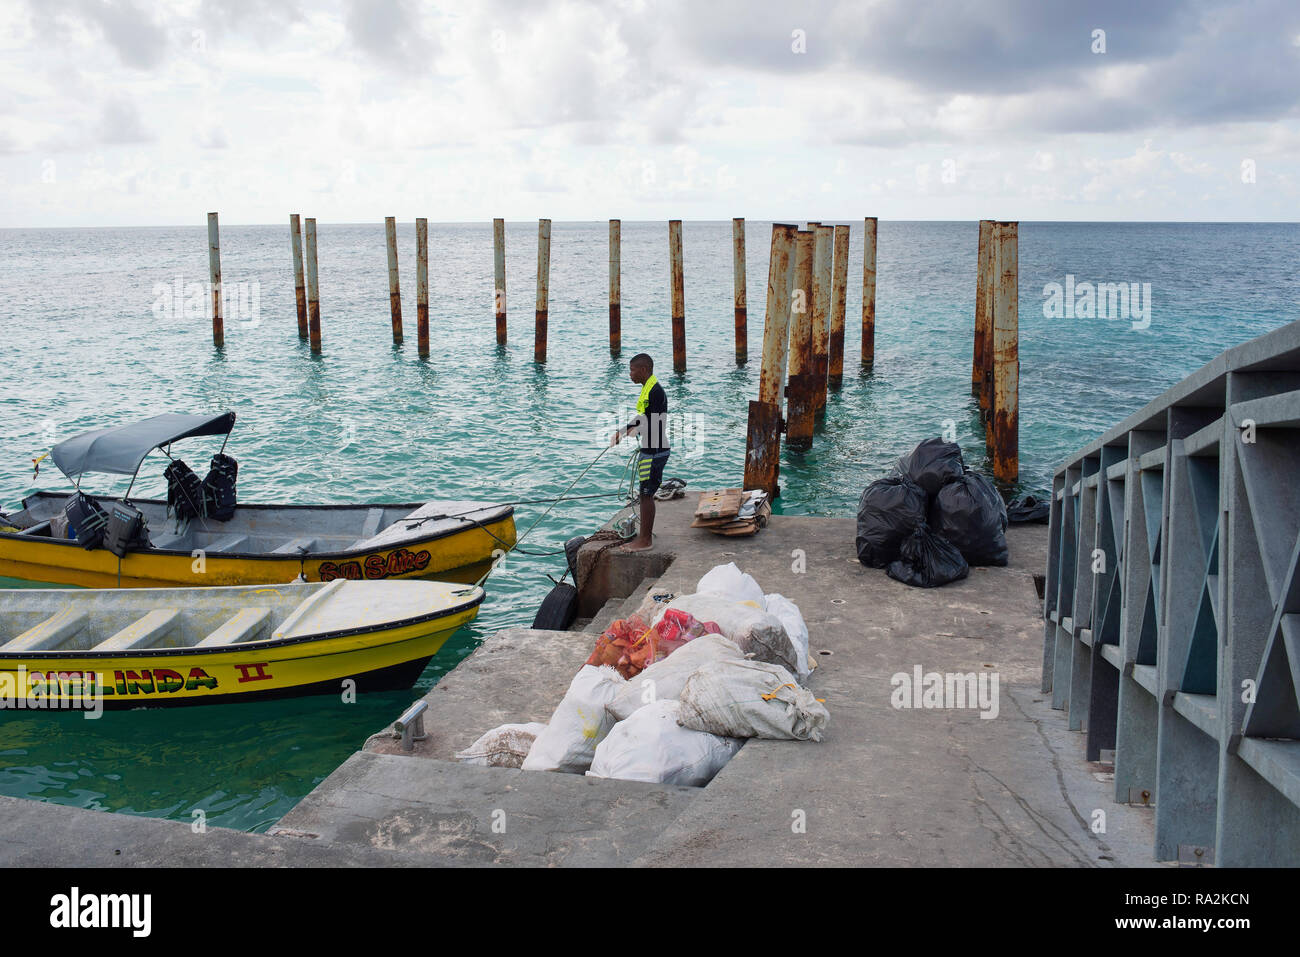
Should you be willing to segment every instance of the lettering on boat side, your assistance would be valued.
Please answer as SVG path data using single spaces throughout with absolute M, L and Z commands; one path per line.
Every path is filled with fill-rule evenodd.
M 30 672 L 30 687 L 33 694 L 56 695 L 108 695 L 127 696 L 145 693 L 159 693 L 170 694 L 182 690 L 195 691 L 201 688 L 216 690 L 219 681 L 198 667 L 191 667 L 187 677 L 176 670 L 164 668 L 134 670 L 126 669 L 113 671 L 113 683 L 103 683 L 103 676 L 95 672 Z M 261 668 L 265 666 L 235 666 L 240 668 L 252 667 Z
M 269 680 L 274 677 L 264 670 L 268 667 L 267 663 L 257 663 L 255 664 L 236 664 L 233 666 L 241 672 L 241 677 L 237 679 L 237 683 L 243 683 L 252 681 Z M 250 671 L 256 672 L 250 675 Z
M 0 710 L 17 709 L 59 709 L 82 710 L 86 719 L 98 719 L 103 713 L 103 692 L 100 674 L 88 671 L 28 671 L 24 665 L 19 665 L 15 672 L 0 671 Z
M 324 562 L 318 567 L 321 581 L 326 582 L 341 578 L 349 580 L 378 580 L 422 570 L 428 566 L 431 556 L 430 551 L 424 550 L 414 553 L 400 548 L 388 554 L 375 554 L 367 557 L 362 561 Z
M 218 683 L 217 679 L 208 675 L 202 668 L 194 667 L 189 669 L 188 677 L 182 676 L 179 672 L 166 668 L 144 669 L 138 672 L 129 669 L 114 671 L 114 687 L 105 687 L 104 694 L 131 695 L 143 693 L 173 693 L 183 689 L 187 691 L 195 691 L 201 687 L 210 690 L 216 690 Z

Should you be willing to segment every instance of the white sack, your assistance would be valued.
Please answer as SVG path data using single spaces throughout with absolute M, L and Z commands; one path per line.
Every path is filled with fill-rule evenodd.
M 698 581 L 696 593 L 717 595 L 735 602 L 754 601 L 761 609 L 765 607 L 762 589 L 751 576 L 741 571 L 734 562 L 724 565 L 715 566 Z
M 575 677 L 547 727 L 538 735 L 522 765 L 523 770 L 544 770 L 583 773 L 590 765 L 597 746 L 615 723 L 606 710 L 606 706 L 626 682 L 613 667 L 584 665 Z
M 547 726 L 541 723 L 525 723 L 521 724 L 506 724 L 488 731 L 467 748 L 452 755 L 456 761 L 477 766 L 513 768 L 520 768 L 536 738 Z
M 716 634 L 705 634 L 694 639 L 674 651 L 667 657 L 653 664 L 627 682 L 608 705 L 607 709 L 616 721 L 623 721 L 640 708 L 657 700 L 676 700 L 689 676 L 706 662 L 728 658 L 743 659 L 745 655 L 736 644 L 726 637 Z
M 702 786 L 708 783 L 713 777 L 740 748 L 744 742 L 682 727 L 678 723 L 678 701 L 662 700 L 637 710 L 629 719 L 618 722 L 597 748 L 588 776 L 690 786 Z
M 829 717 L 828 711 L 811 692 L 798 686 L 792 674 L 779 666 L 749 660 L 728 660 L 705 664 L 689 677 L 680 695 L 678 719 L 685 728 L 732 737 L 753 737 L 820 741 Z
M 809 653 L 810 643 L 809 631 L 800 611 L 795 603 L 778 593 L 765 595 L 766 611 L 780 620 L 796 652 L 795 672 L 801 683 L 809 677 L 814 667 Z
M 756 659 L 780 664 L 794 672 L 798 667 L 796 650 L 779 619 L 751 603 L 737 603 L 716 595 L 696 594 L 676 597 L 667 607 L 680 609 L 689 613 L 701 622 L 712 622 L 746 654 Z

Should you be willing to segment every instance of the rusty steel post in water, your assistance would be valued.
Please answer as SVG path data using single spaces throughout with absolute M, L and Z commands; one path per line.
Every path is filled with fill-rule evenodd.
M 786 390 L 787 404 L 786 444 L 791 448 L 806 449 L 811 445 L 814 425 L 815 399 L 814 308 L 813 295 L 815 261 L 816 229 L 796 233 L 791 304 L 789 359 L 789 378 Z
M 300 214 L 291 214 L 290 219 L 295 296 L 299 337 L 303 340 L 308 339 L 308 325 Z
M 417 265 L 416 293 L 417 301 L 417 330 L 418 352 L 420 358 L 428 358 L 430 351 L 428 305 L 429 296 L 428 277 L 428 231 L 426 218 L 416 218 Z
M 795 225 L 773 224 L 771 243 L 759 387 L 759 402 L 781 406 L 788 357 L 795 242 L 798 231 Z
M 403 337 L 396 230 L 395 217 L 385 217 L 385 226 L 390 294 L 390 310 L 393 340 L 395 344 L 402 344 Z
M 846 311 L 848 260 L 851 228 L 847 225 L 837 225 L 834 229 L 834 241 L 831 320 L 828 359 L 828 388 L 838 390 L 842 385 Z
M 747 296 L 746 281 L 745 222 L 744 218 L 733 218 L 733 258 L 734 292 L 735 348 L 737 366 L 747 363 Z
M 864 251 L 863 270 L 861 362 L 864 367 L 871 367 L 874 362 L 874 335 L 875 321 L 877 228 L 878 222 L 876 217 L 866 217 L 864 221 Z
M 208 232 L 210 283 L 212 310 L 212 330 L 214 346 L 221 348 L 224 344 L 224 329 L 222 309 L 221 271 L 220 258 L 218 217 L 217 212 L 209 212 L 208 217 Z
M 684 306 L 684 285 L 682 239 L 682 222 L 678 220 L 669 220 L 669 243 L 673 361 L 674 372 L 680 374 L 686 372 L 686 348 Z
M 494 255 L 494 306 L 497 346 L 504 346 L 507 341 L 506 292 L 505 257 L 505 232 L 504 219 L 496 217 L 493 221 Z
M 978 398 L 981 410 L 988 410 L 988 397 L 985 382 L 991 358 L 989 347 L 991 340 L 991 313 L 993 282 L 993 239 L 994 221 L 982 219 L 979 223 L 977 257 L 977 274 L 971 388 L 972 394 Z
M 773 224 L 772 232 L 758 399 L 749 403 L 743 488 L 748 489 L 764 489 L 773 499 L 779 494 L 780 435 L 782 430 L 781 397 L 785 375 L 789 338 L 793 253 L 797 228 L 787 224 Z
M 545 362 L 547 357 L 547 338 L 551 223 L 550 219 L 539 219 L 538 238 L 535 317 L 535 341 L 534 358 L 535 362 Z
M 611 356 L 617 357 L 621 350 L 621 220 L 611 219 L 609 223 L 609 345 Z
M 319 294 L 317 246 L 317 227 L 315 218 L 306 218 L 305 226 L 308 318 L 310 346 L 312 353 L 321 353 L 321 324 Z
M 830 313 L 832 284 L 834 227 L 819 224 L 814 233 L 813 287 L 812 306 L 812 365 L 810 371 L 812 375 L 812 393 L 814 412 L 819 417 L 824 414 L 827 397 L 829 358 Z
M 993 383 L 991 407 L 994 477 L 1004 483 L 1014 483 L 1018 477 L 1018 395 L 1019 373 L 1018 340 L 1018 222 L 1005 222 L 997 224 L 997 250 L 993 318 Z

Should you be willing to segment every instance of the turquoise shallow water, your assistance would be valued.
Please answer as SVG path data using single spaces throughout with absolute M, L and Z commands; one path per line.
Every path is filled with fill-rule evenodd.
M 319 227 L 323 356 L 314 358 L 297 337 L 287 226 L 224 226 L 221 236 L 225 285 L 244 290 L 245 315 L 227 315 L 225 350 L 213 350 L 207 318 L 167 309 L 163 289 L 207 281 L 206 229 L 0 230 L 0 438 L 0 508 L 13 509 L 31 489 L 68 487 L 50 465 L 33 484 L 30 460 L 76 432 L 167 411 L 235 410 L 239 418 L 229 449 L 240 461 L 240 496 L 249 501 L 329 502 L 469 498 L 491 501 L 554 498 L 599 451 L 604 438 L 629 414 L 637 392 L 607 349 L 607 226 L 561 222 L 553 226 L 549 363 L 531 361 L 536 223 L 507 224 L 510 344 L 494 345 L 491 224 L 430 224 L 432 357 L 422 362 L 415 353 L 414 225 L 398 227 L 407 343 L 391 345 L 383 223 Z M 1065 455 L 1228 347 L 1300 317 L 1300 225 L 1022 223 L 1020 229 L 1021 485 L 1041 488 Z M 185 820 L 199 807 L 214 824 L 256 830 L 270 825 L 372 733 L 492 631 L 529 622 L 563 559 L 511 556 L 493 578 L 481 616 L 436 657 L 413 692 L 368 696 L 349 706 L 333 699 L 112 714 L 94 723 L 72 715 L 0 714 L 0 793 Z M 857 374 L 862 221 L 853 226 L 844 388 L 830 399 L 826 426 L 809 454 L 785 453 L 781 512 L 849 514 L 862 487 L 917 441 L 953 422 L 970 464 L 984 466 L 983 441 L 969 388 L 977 226 L 973 223 L 880 223 L 876 365 L 870 374 Z M 645 350 L 655 356 L 677 420 L 669 475 L 682 475 L 694 488 L 732 484 L 740 475 L 747 401 L 756 395 L 770 223 L 748 224 L 751 366 L 735 368 L 732 335 L 730 223 L 687 222 L 684 229 L 688 373 L 672 375 L 666 223 L 623 223 L 623 357 Z M 1151 283 L 1153 314 L 1146 330 L 1118 320 L 1045 318 L 1042 289 L 1069 274 L 1086 281 Z M 526 543 L 549 550 L 603 522 L 617 502 L 612 496 L 561 503 Z M 609 454 L 573 493 L 612 492 L 622 476 L 625 457 Z M 137 492 L 160 492 L 162 461 L 149 460 Z M 187 460 L 204 465 L 215 444 L 196 439 Z M 542 506 L 518 508 L 520 531 L 541 514 Z M 90 488 L 121 490 L 110 480 Z

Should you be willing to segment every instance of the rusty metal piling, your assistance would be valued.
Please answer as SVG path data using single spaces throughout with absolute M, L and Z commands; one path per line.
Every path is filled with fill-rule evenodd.
M 814 307 L 813 296 L 816 237 L 816 230 L 800 231 L 796 234 L 794 260 L 789 345 L 789 377 L 786 390 L 787 404 L 786 444 L 793 449 L 807 449 L 811 444 L 813 434 L 815 405 Z
M 850 226 L 838 224 L 834 229 L 832 300 L 828 360 L 828 388 L 838 390 L 842 385 L 847 296 L 848 260 L 850 240 Z
M 224 327 L 222 309 L 221 273 L 218 216 L 217 212 L 209 212 L 208 217 L 208 229 L 209 261 L 213 342 L 215 347 L 220 348 L 224 346 Z
M 735 346 L 736 362 L 738 366 L 745 365 L 747 361 L 747 310 L 745 232 L 745 220 L 741 218 L 733 218 L 733 257 Z
M 417 269 L 416 286 L 417 310 L 417 332 L 418 352 L 420 359 L 428 358 L 430 353 L 429 336 L 429 297 L 428 274 L 428 224 L 426 218 L 416 218 Z
M 299 214 L 291 214 L 290 219 L 295 298 L 298 326 L 298 333 L 301 340 L 308 339 L 308 323 L 302 243 L 302 232 Z
M 609 319 L 609 346 L 611 356 L 617 357 L 621 350 L 621 220 L 611 219 L 609 223 L 609 293 L 608 297 Z
M 684 282 L 681 220 L 669 220 L 669 243 L 673 363 L 674 373 L 681 374 L 686 371 L 686 349 L 684 303 Z
M 995 228 L 996 254 L 994 276 L 996 285 L 993 296 L 992 332 L 993 368 L 991 406 L 991 427 L 994 477 L 1005 483 L 1014 483 L 1018 477 L 1018 395 L 1019 373 L 1018 340 L 1018 222 L 1000 222 Z
M 813 377 L 811 390 L 814 413 L 819 417 L 823 415 L 826 405 L 829 362 L 829 327 L 832 284 L 834 227 L 819 224 L 814 233 L 814 249 L 812 287 L 812 363 L 810 371 Z
M 396 231 L 395 217 L 385 217 L 385 226 L 390 296 L 390 310 L 393 340 L 395 344 L 402 344 L 403 338 Z
M 319 354 L 321 351 L 321 324 L 319 294 L 317 246 L 317 226 L 315 218 L 306 218 L 305 224 L 308 323 L 311 352 Z
M 547 357 L 547 331 L 548 319 L 551 219 L 539 219 L 538 236 L 536 290 L 535 319 L 535 337 L 534 358 L 535 362 L 545 362 Z
M 507 341 L 505 252 L 505 231 L 504 218 L 494 218 L 493 223 L 494 257 L 494 309 L 497 346 L 504 346 Z
M 763 489 L 773 498 L 779 495 L 780 436 L 782 429 L 781 398 L 787 360 L 793 275 L 793 253 L 797 228 L 788 224 L 773 224 L 772 231 L 758 399 L 749 403 L 748 412 L 746 453 L 743 484 L 745 489 Z
M 864 244 L 862 306 L 861 362 L 864 367 L 873 367 L 875 352 L 874 343 L 876 288 L 877 217 L 866 217 L 864 221 Z

